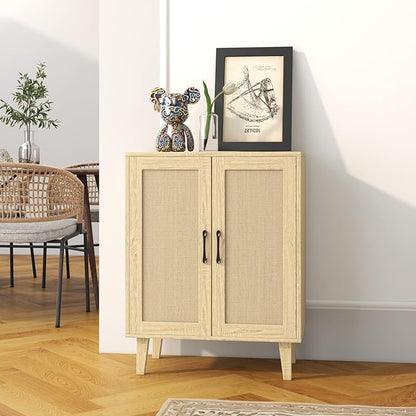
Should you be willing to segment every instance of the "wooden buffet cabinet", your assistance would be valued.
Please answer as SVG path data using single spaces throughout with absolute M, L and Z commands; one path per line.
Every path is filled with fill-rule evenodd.
M 295 344 L 301 342 L 304 326 L 305 285 L 304 276 L 304 157 L 299 152 L 202 152 L 198 153 L 129 153 L 126 157 L 127 180 L 126 221 L 126 271 L 127 311 L 126 336 L 137 338 L 137 374 L 145 374 L 149 338 L 153 339 L 153 357 L 160 358 L 162 338 L 210 340 L 279 342 L 283 379 L 290 380 L 292 376 L 292 364 L 295 360 Z

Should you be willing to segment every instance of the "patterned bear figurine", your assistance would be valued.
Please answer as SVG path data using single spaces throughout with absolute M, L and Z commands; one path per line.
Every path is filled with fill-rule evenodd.
M 173 93 L 169 94 L 163 89 L 159 87 L 153 89 L 150 97 L 154 105 L 154 110 L 161 113 L 162 120 L 166 123 L 162 128 L 157 136 L 156 145 L 157 151 L 168 152 L 181 152 L 185 151 L 185 137 L 188 151 L 193 151 L 194 147 L 194 142 L 192 134 L 190 130 L 184 123 L 188 117 L 188 104 L 193 104 L 198 102 L 200 98 L 200 93 L 196 88 L 190 87 L 183 94 Z M 170 136 L 168 130 L 171 125 L 171 131 Z

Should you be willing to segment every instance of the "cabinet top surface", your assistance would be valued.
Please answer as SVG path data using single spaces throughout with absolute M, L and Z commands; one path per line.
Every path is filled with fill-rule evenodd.
M 252 152 L 224 151 L 217 151 L 215 152 L 127 152 L 125 157 L 237 157 L 241 156 L 248 157 L 252 156 L 257 157 L 286 157 L 290 156 L 295 157 L 303 156 L 303 152 L 291 151 L 262 152 Z

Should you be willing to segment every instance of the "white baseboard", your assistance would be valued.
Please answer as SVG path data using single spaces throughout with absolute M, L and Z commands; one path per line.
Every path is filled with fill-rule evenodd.
M 340 300 L 308 300 L 306 303 L 306 309 L 316 309 L 347 310 L 357 310 L 380 311 L 416 311 L 416 302 L 388 301 L 362 301 Z
M 358 361 L 389 362 L 403 362 L 416 363 L 416 312 L 414 303 L 400 302 L 353 302 L 335 301 L 327 302 L 318 301 L 309 303 L 306 313 L 306 324 L 303 342 L 297 346 L 297 355 L 299 359 L 320 360 Z M 163 344 L 163 354 L 168 355 L 232 357 L 263 358 L 279 358 L 277 343 L 208 341 L 194 341 L 166 339 Z M 100 352 L 135 353 L 135 347 L 133 340 L 124 338 L 116 340 L 113 333 L 111 339 L 101 340 Z
M 306 324 L 303 342 L 297 346 L 297 354 L 300 359 L 354 361 L 401 362 L 416 362 L 416 309 L 414 303 L 390 302 L 318 302 L 309 304 L 306 313 Z M 215 342 L 187 341 L 166 340 L 165 354 L 182 355 L 201 355 L 266 358 L 278 358 L 278 349 L 275 343 Z

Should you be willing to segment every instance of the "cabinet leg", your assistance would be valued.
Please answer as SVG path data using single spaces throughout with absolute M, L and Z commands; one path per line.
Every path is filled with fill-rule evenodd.
M 291 360 L 292 364 L 296 364 L 296 344 L 294 343 L 291 344 L 292 348 L 292 358 Z
M 140 375 L 144 375 L 146 370 L 147 356 L 148 352 L 149 338 L 137 338 L 137 343 L 136 364 L 136 374 Z
M 291 380 L 292 378 L 292 343 L 279 343 L 279 348 L 281 364 L 282 370 L 283 380 Z
M 162 338 L 152 338 L 153 345 L 152 350 L 152 358 L 156 359 L 160 359 L 162 346 Z

